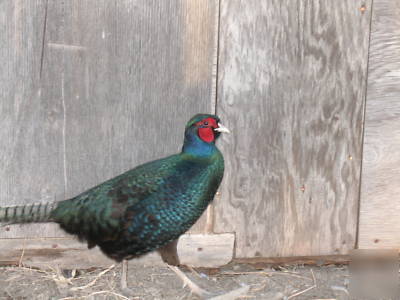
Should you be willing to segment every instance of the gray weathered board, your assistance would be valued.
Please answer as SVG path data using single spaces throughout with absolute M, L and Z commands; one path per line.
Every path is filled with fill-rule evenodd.
M 132 0 L 110 1 L 87 0 L 59 1 L 40 0 L 35 1 L 7 0 L 0 2 L 0 169 L 0 206 L 58 200 L 73 196 L 140 163 L 180 151 L 185 123 L 192 114 L 200 112 L 213 112 L 213 65 L 216 48 L 215 41 L 216 17 L 218 6 L 216 0 L 165 1 Z M 8 231 L 0 230 L 0 238 L 64 236 L 54 225 L 35 225 L 31 226 L 12 226 Z
M 232 130 L 234 135 L 223 138 L 222 148 L 226 159 L 226 173 L 221 193 L 222 200 L 216 203 L 216 232 L 236 232 L 236 257 L 314 255 L 339 254 L 346 253 L 355 246 L 356 235 L 364 101 L 365 96 L 371 5 L 371 1 L 337 1 L 319 0 L 301 1 L 281 0 L 263 1 L 255 0 L 239 1 L 221 0 L 221 7 L 218 78 L 218 101 L 217 112 Z
M 394 0 L 374 0 L 374 7 L 372 21 L 366 109 L 364 148 L 360 213 L 359 248 L 400 248 L 400 1 Z

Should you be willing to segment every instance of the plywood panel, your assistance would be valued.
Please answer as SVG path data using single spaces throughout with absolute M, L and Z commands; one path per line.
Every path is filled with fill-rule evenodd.
M 221 5 L 218 104 L 217 110 L 222 119 L 233 132 L 231 136 L 223 137 L 222 149 L 225 154 L 227 171 L 221 192 L 222 200 L 216 203 L 216 232 L 236 232 L 236 257 L 344 254 L 354 247 L 356 235 L 363 115 L 370 20 L 371 1 L 339 1 L 334 4 L 328 0 L 316 1 L 234 1 L 222 0 Z
M 0 61 L 4 67 L 0 69 L 0 116 L 4 123 L 0 130 L 0 137 L 4 146 L 0 149 L 0 205 L 11 205 L 37 201 L 58 200 L 73 196 L 103 181 L 146 161 L 177 152 L 181 148 L 185 123 L 195 112 L 213 112 L 211 95 L 213 84 L 212 75 L 215 46 L 215 18 L 217 6 L 215 0 L 165 1 L 102 1 L 94 0 L 54 1 L 1 1 L 0 6 L 0 24 L 5 47 L 1 46 Z M 52 227 L 36 225 L 32 227 L 11 226 L 9 231 L 1 231 L 0 237 L 47 236 L 63 235 Z
M 400 248 L 400 184 L 400 52 L 400 2 L 392 0 L 374 0 L 374 6 L 371 31 L 371 39 L 365 124 L 365 131 L 360 212 L 359 248 Z

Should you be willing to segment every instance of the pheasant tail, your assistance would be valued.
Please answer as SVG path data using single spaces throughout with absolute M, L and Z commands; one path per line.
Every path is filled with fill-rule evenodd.
M 29 204 L 18 206 L 4 207 L 0 207 L 0 223 L 14 224 L 18 223 L 43 222 L 48 222 L 52 221 L 51 217 L 51 213 L 57 206 L 57 202 L 48 202 L 50 203 Z

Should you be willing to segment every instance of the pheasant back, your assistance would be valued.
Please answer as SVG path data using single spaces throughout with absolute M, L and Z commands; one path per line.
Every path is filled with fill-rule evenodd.
M 136 257 L 156 249 L 176 239 L 193 225 L 213 198 L 222 178 L 223 172 L 223 161 L 220 153 L 216 153 L 212 163 L 180 155 L 176 155 L 143 165 L 104 183 L 70 200 L 62 201 L 52 213 L 50 217 L 69 233 L 78 235 L 80 239 L 88 241 L 89 247 L 98 245 L 106 255 L 118 261 L 124 259 Z

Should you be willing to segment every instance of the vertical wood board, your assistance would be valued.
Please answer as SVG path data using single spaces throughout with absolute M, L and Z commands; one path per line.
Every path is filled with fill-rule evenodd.
M 360 211 L 359 248 L 400 248 L 400 128 L 400 2 L 391 0 L 374 0 L 374 5 L 371 32 L 371 41 L 369 59 L 368 84 L 366 106 L 365 130 Z
M 61 94 L 61 86 L 57 83 L 53 83 L 53 89 L 47 88 L 48 100 L 44 99 L 44 94 L 40 80 L 43 40 L 43 31 L 45 24 L 46 1 L 0 1 L 0 65 L 0 117 L 1 121 L 0 132 L 0 205 L 4 206 L 39 201 L 50 201 L 64 194 L 62 142 L 62 120 L 58 117 L 61 110 L 60 100 L 56 98 Z M 56 226 L 38 225 L 34 229 L 30 230 L 25 226 L 20 230 L 15 227 L 7 232 L 4 227 L 0 228 L 0 237 L 14 237 L 14 229 L 24 236 L 33 236 L 43 233 L 47 235 L 54 235 Z M 59 66 L 54 66 L 54 74 L 59 70 Z
M 226 171 L 221 193 L 222 200 L 216 203 L 216 232 L 236 232 L 236 257 L 263 256 L 267 257 L 286 256 L 343 254 L 354 248 L 356 235 L 362 133 L 371 1 L 339 1 L 333 5 L 331 1 L 231 1 L 223 0 L 221 4 L 218 103 L 217 111 L 223 121 L 233 132 L 232 136 L 223 137 L 222 150 L 225 155 Z
M 0 206 L 45 201 L 61 200 L 75 195 L 138 164 L 180 151 L 185 123 L 194 113 L 213 112 L 211 96 L 213 87 L 212 73 L 215 48 L 215 26 L 216 0 L 167 1 L 124 0 L 120 1 L 93 0 L 55 1 L 0 1 L 0 29 L 1 37 L 0 60 L 3 66 L 0 70 L 0 116 L 3 121 L 0 130 L 2 145 L 0 149 Z M 12 226 L 9 231 L 0 231 L 1 238 L 64 236 L 55 226 L 37 224 L 30 226 Z

